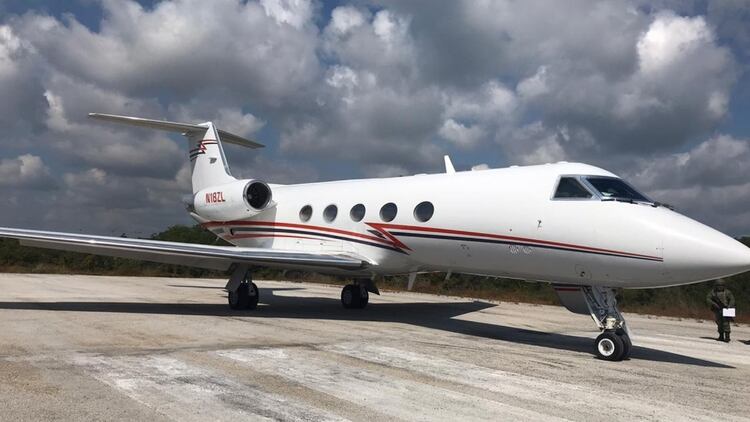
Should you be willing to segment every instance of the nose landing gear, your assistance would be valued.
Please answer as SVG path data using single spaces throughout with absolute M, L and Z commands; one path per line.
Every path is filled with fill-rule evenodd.
M 582 286 L 581 291 L 588 307 L 592 318 L 602 332 L 595 340 L 595 351 L 598 358 L 611 361 L 619 361 L 629 358 L 632 348 L 632 344 L 624 318 L 617 308 L 617 304 L 614 289 L 605 287 L 591 286 Z
M 596 353 L 598 358 L 611 361 L 618 361 L 629 358 L 632 347 L 632 343 L 627 333 L 622 330 L 606 330 L 600 334 L 595 341 Z

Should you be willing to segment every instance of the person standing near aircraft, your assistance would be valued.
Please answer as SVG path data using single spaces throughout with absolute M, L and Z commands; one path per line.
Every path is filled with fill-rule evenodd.
M 709 293 L 706 300 L 714 313 L 719 335 L 718 341 L 730 342 L 731 323 L 732 318 L 723 316 L 723 308 L 735 308 L 735 299 L 731 291 L 726 288 L 726 283 L 724 279 L 718 279 L 715 283 L 714 287 Z

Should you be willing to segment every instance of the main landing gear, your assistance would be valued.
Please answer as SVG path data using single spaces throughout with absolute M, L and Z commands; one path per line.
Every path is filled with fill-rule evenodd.
M 228 293 L 228 303 L 231 310 L 251 310 L 257 307 L 259 299 L 259 291 L 257 285 L 252 282 L 250 270 L 245 266 L 238 266 L 233 272 L 225 288 Z
M 360 279 L 353 281 L 355 283 L 344 286 L 341 293 L 341 301 L 344 308 L 349 309 L 362 309 L 366 307 L 369 302 L 369 291 L 378 295 L 380 294 L 376 286 L 372 280 L 368 279 Z
M 595 354 L 602 359 L 612 361 L 618 361 L 629 358 L 632 348 L 629 332 L 623 317 L 617 308 L 617 303 L 614 289 L 605 287 L 589 286 L 582 286 L 581 290 L 589 309 L 592 318 L 602 332 L 595 340 Z

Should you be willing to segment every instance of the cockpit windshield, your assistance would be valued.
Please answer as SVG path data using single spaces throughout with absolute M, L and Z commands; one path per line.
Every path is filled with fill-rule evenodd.
M 620 179 L 612 177 L 596 176 L 588 176 L 584 178 L 590 185 L 596 189 L 603 199 L 645 202 L 652 202 L 651 200 Z
M 570 177 L 560 177 L 557 188 L 553 197 L 555 199 L 589 199 L 593 197 L 593 194 L 578 181 L 576 177 L 568 176 Z

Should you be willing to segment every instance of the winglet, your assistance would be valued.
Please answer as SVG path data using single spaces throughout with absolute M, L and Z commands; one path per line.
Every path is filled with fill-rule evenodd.
M 456 172 L 456 171 L 454 167 L 449 156 L 445 154 L 444 159 L 446 171 L 447 174 L 452 174 Z

